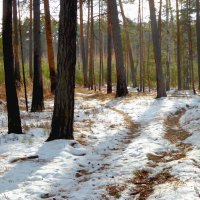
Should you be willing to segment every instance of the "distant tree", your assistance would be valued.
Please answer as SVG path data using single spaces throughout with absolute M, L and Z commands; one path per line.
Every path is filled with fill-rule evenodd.
M 83 67 L 83 73 L 84 83 L 84 87 L 87 87 L 88 86 L 88 82 L 87 69 L 88 68 L 87 65 L 86 55 L 85 46 L 84 38 L 83 23 L 83 0 L 79 0 L 80 12 L 80 47 L 82 59 Z
M 144 38 L 142 21 L 143 19 L 143 1 L 139 0 L 139 11 L 138 16 L 139 20 L 138 18 L 139 26 L 139 42 L 140 58 L 140 80 L 139 91 L 141 92 L 143 91 L 144 93 L 144 86 L 145 88 L 144 81 L 144 77 L 145 77 L 144 73 L 145 69 L 144 62 Z
M 156 71 L 157 89 L 157 98 L 164 97 L 168 96 L 166 94 L 164 78 L 162 66 L 161 55 L 161 49 L 160 36 L 156 19 L 155 8 L 154 0 L 149 0 L 150 17 L 151 21 L 152 37 L 154 50 L 154 54 L 156 65 Z
M 74 110 L 74 100 L 75 76 L 76 54 L 76 42 L 77 20 L 77 0 L 72 0 L 68 1 L 64 0 L 60 0 L 60 8 L 59 31 L 58 47 L 57 68 L 57 74 L 58 82 L 56 91 L 55 96 L 54 109 L 51 128 L 51 132 L 49 137 L 47 141 L 58 139 L 73 139 L 73 132 Z
M 3 45 L 4 65 L 5 76 L 6 96 L 7 103 L 8 119 L 8 133 L 11 133 L 22 134 L 21 121 L 20 117 L 18 101 L 15 82 L 14 67 L 13 47 L 12 44 L 12 0 L 3 0 L 3 26 L 2 35 Z
M 130 66 L 131 70 L 132 80 L 133 87 L 137 87 L 136 79 L 135 68 L 134 64 L 133 53 L 132 49 L 131 44 L 129 33 L 128 26 L 129 25 L 127 21 L 127 19 L 125 15 L 123 5 L 121 0 L 119 0 L 119 2 L 121 13 L 123 20 L 124 27 L 127 44 L 127 46 L 129 57 Z
M 200 5 L 199 0 L 196 0 L 196 27 L 197 41 L 197 45 L 198 61 L 198 68 L 199 84 L 199 91 L 200 89 Z
M 51 92 L 54 93 L 56 88 L 56 79 L 55 64 L 54 57 L 53 44 L 52 37 L 51 20 L 49 6 L 49 0 L 44 0 L 44 4 L 45 18 L 45 24 L 46 34 L 47 46 L 48 60 L 49 66 L 50 78 L 51 88 Z
M 91 12 L 90 13 L 90 24 L 89 22 L 90 28 L 89 45 L 89 89 L 93 90 L 95 86 L 94 68 L 94 21 L 93 16 L 94 18 L 93 7 L 93 0 L 89 0 L 88 3 L 88 10 L 89 8 Z
M 18 23 L 19 35 L 20 45 L 21 55 L 21 59 L 22 71 L 23 77 L 24 93 L 26 108 L 27 113 L 28 111 L 28 102 L 27 91 L 26 82 L 25 71 L 24 56 L 23 46 L 22 35 L 22 31 L 21 20 L 22 22 L 21 17 L 20 7 L 19 4 L 20 4 L 18 0 L 18 17 L 19 25 Z
M 163 5 L 162 0 L 160 0 L 159 12 L 158 21 L 158 28 L 160 36 L 160 43 L 162 39 L 162 37 L 161 39 L 162 25 L 162 3 Z
M 88 10 L 87 15 L 87 24 L 86 39 L 86 54 L 85 52 L 86 56 L 86 65 L 89 69 L 90 71 L 89 62 L 89 55 L 90 39 L 90 0 L 88 0 L 87 3 L 88 7 L 87 12 Z M 88 89 L 90 86 L 90 73 L 89 71 L 88 82 Z
M 33 24 L 33 19 L 32 15 L 33 5 L 33 0 L 30 0 L 29 8 L 30 10 L 29 9 L 30 14 L 29 25 L 29 75 L 32 80 L 33 78 L 33 26 L 32 28 Z
M 194 79 L 194 75 L 193 58 L 193 45 L 192 36 L 191 19 L 190 13 L 191 9 L 191 1 L 189 0 L 186 1 L 187 11 L 187 27 L 188 43 L 189 59 L 189 67 L 191 83 L 194 94 L 196 94 Z
M 171 37 L 170 32 L 169 17 L 169 12 L 170 10 L 169 5 L 170 7 L 169 2 L 169 0 L 166 0 L 166 52 L 167 50 L 166 54 L 167 52 L 166 59 L 166 91 L 169 91 L 170 89 L 170 67 L 171 57 L 170 53 L 171 45 Z
M 103 67 L 104 69 L 103 65 L 104 67 L 103 62 L 103 39 L 102 24 L 102 1 L 99 1 L 99 91 L 101 91 L 101 86 L 105 85 L 104 84 L 104 70 Z
M 109 9 L 107 12 L 107 35 L 108 33 L 107 40 L 107 94 L 112 93 L 112 39 L 111 26 L 110 22 Z
M 19 44 L 18 27 L 17 10 L 17 4 L 16 0 L 13 0 L 13 21 L 14 41 L 13 39 L 14 43 L 14 63 L 15 75 L 17 87 L 21 86 L 20 85 L 21 79 L 20 71 L 19 54 Z
M 117 88 L 116 95 L 117 97 L 126 96 L 128 93 L 126 81 L 126 76 L 124 64 L 123 52 L 122 45 L 122 41 L 120 33 L 121 32 L 120 28 L 118 15 L 117 4 L 116 0 L 109 0 L 107 2 L 110 18 L 111 27 L 112 33 L 113 43 L 115 54 L 116 62 L 117 80 Z
M 181 70 L 181 45 L 180 41 L 181 43 L 180 38 L 180 26 L 179 11 L 179 0 L 176 0 L 176 15 L 177 31 L 177 35 L 176 33 L 177 37 L 177 64 L 178 80 L 178 90 L 181 90 L 182 88 Z
M 40 21 L 40 0 L 34 0 L 33 4 L 34 18 L 34 60 L 34 72 L 33 91 L 32 104 L 31 111 L 34 112 L 42 111 L 44 109 L 43 94 L 43 84 L 42 77 L 41 58 L 41 44 Z

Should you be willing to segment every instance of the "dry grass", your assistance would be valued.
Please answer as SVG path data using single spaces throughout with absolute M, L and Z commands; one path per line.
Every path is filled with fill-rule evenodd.
M 108 169 L 110 165 L 111 164 L 102 164 L 102 166 L 97 170 L 100 172 L 101 172 Z
M 185 152 L 182 152 L 172 151 L 170 152 L 164 152 L 157 154 L 150 154 L 152 153 L 147 154 L 147 156 L 148 160 L 152 161 L 156 163 L 162 162 L 163 163 L 171 162 L 172 161 L 181 159 L 186 157 L 186 156 Z
M 148 93 L 150 92 L 134 92 L 128 93 L 127 97 L 142 98 L 150 98 L 148 97 L 152 98 L 156 98 L 157 93 L 155 91 L 153 92 Z
M 91 92 L 86 90 L 84 94 L 88 94 L 88 96 L 82 96 L 83 99 L 88 100 L 95 99 L 103 101 L 108 100 L 114 99 L 115 98 L 115 94 L 114 93 L 110 94 L 102 93 L 104 92 L 98 92 L 100 91 L 93 93 L 95 92 Z
M 41 128 L 46 130 L 50 130 L 51 126 L 51 123 L 49 122 L 43 122 L 45 123 L 41 123 L 37 124 L 33 123 L 27 125 L 27 124 L 22 125 L 23 130 L 28 131 L 33 128 Z
M 124 117 L 124 121 L 125 121 L 127 128 L 128 126 L 129 132 L 128 131 L 129 138 L 125 138 L 128 139 L 132 139 L 138 136 L 139 135 L 140 125 L 140 124 L 135 122 L 130 118 L 128 114 L 122 111 L 118 110 L 114 108 L 112 108 L 112 110 L 118 113 Z M 123 140 L 126 142 L 127 142 L 127 140 Z M 130 140 L 129 143 L 131 142 Z
M 44 85 L 44 90 L 43 88 L 44 95 L 44 99 L 53 99 L 54 97 L 54 96 L 50 91 L 49 87 L 50 86 Z M 5 84 L 0 84 L 0 98 L 1 100 L 5 100 L 6 99 Z M 27 96 L 29 97 L 33 96 L 32 95 L 33 86 L 32 81 L 28 81 L 27 84 Z M 17 90 L 18 98 L 24 98 L 24 88 L 22 84 L 21 85 L 18 89 L 17 87 Z
M 171 128 L 168 128 L 166 133 L 165 135 L 165 139 L 169 140 L 172 144 L 177 144 L 179 142 L 183 141 L 188 138 L 191 134 L 184 130 L 175 130 Z
M 185 147 L 189 145 L 186 145 L 182 142 L 186 139 L 191 135 L 190 133 L 180 127 L 179 121 L 181 117 L 186 111 L 185 109 L 181 109 L 177 111 L 173 116 L 169 116 L 165 119 L 164 124 L 166 128 L 165 137 L 165 139 L 169 140 L 172 144 L 176 144 L 179 147 L 187 148 Z
M 5 85 L 4 84 L 0 84 L 0 98 L 1 100 L 5 100 L 6 98 Z
M 170 174 L 168 170 L 170 169 L 165 169 L 161 172 L 159 173 L 154 177 L 150 177 L 151 173 L 145 170 L 136 171 L 135 176 L 130 182 L 136 185 L 136 186 L 132 192 L 131 194 L 132 196 L 139 195 L 138 200 L 145 200 L 151 195 L 154 190 L 154 187 L 157 185 L 163 184 L 167 182 L 173 182 L 178 180 Z
M 125 185 L 121 185 L 117 184 L 118 185 L 108 185 L 106 188 L 106 190 L 109 196 L 114 196 L 112 197 L 119 198 L 120 197 L 120 193 L 125 190 L 126 186 Z
M 79 96 L 77 93 L 86 94 L 86 96 L 80 96 L 83 98 L 87 100 L 92 99 L 96 99 L 104 101 L 105 100 L 111 99 L 115 99 L 116 95 L 116 93 L 114 90 L 113 93 L 109 94 L 106 93 L 106 88 L 102 88 L 102 91 L 89 90 L 89 89 L 78 86 L 75 91 L 76 91 L 76 95 Z M 128 93 L 127 98 L 127 99 L 134 98 L 155 98 L 156 96 L 156 91 L 154 91 L 152 92 L 134 92 Z
M 186 157 L 186 152 L 190 150 L 191 146 L 192 145 L 182 143 L 186 138 L 190 136 L 190 135 L 191 134 L 184 130 L 180 127 L 179 121 L 181 117 L 186 111 L 185 109 L 179 109 L 174 115 L 170 116 L 165 119 L 164 124 L 166 128 L 165 139 L 169 140 L 172 144 L 175 144 L 178 148 L 180 150 L 176 151 L 164 152 L 160 152 L 156 154 L 150 154 L 152 153 L 147 154 L 147 157 L 149 161 L 146 165 L 152 168 L 153 168 L 157 167 L 159 163 L 165 163 L 173 161 L 182 159 Z M 139 195 L 139 196 L 138 200 L 145 200 L 153 193 L 155 185 L 163 184 L 169 182 L 176 182 L 174 183 L 180 182 L 177 178 L 173 177 L 169 172 L 170 168 L 166 169 L 165 167 L 163 170 L 154 177 L 150 176 L 150 172 L 143 170 L 136 171 L 134 174 L 135 176 L 131 181 L 132 184 L 136 185 L 131 195 L 136 196 L 134 195 Z

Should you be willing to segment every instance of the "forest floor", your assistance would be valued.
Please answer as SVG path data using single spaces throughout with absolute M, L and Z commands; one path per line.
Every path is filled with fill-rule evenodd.
M 41 113 L 27 113 L 24 108 L 24 99 L 20 97 L 20 102 L 22 123 L 25 135 L 7 134 L 7 114 L 4 100 L 0 100 L 0 200 L 13 200 L 18 199 L 27 200 L 47 199 L 54 200 L 97 200 L 101 199 L 146 200 L 158 199 L 163 200 L 200 200 L 200 96 L 194 96 L 188 91 L 177 92 L 173 90 L 169 92 L 167 98 L 155 99 L 154 94 L 139 94 L 133 91 L 125 98 L 114 98 L 114 95 L 107 95 L 103 93 L 95 93 L 79 88 L 76 92 L 75 117 L 74 132 L 75 140 L 71 141 L 61 140 L 45 143 L 49 133 L 53 106 L 53 99 L 45 101 L 45 111 Z M 29 159 L 28 156 L 36 156 L 35 159 Z

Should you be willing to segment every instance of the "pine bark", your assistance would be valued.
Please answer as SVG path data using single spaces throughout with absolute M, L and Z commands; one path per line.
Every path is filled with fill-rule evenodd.
M 32 103 L 31 112 L 39 112 L 43 111 L 44 107 L 43 88 L 42 74 L 41 59 L 41 41 L 40 22 L 40 0 L 34 0 L 33 6 L 34 16 L 34 58 L 34 73 L 33 90 Z
M 124 64 L 123 52 L 122 45 L 122 41 L 120 33 L 121 33 L 119 22 L 117 6 L 116 0 L 109 0 L 107 3 L 109 8 L 108 8 L 110 16 L 111 26 L 112 33 L 113 43 L 115 54 L 116 62 L 117 80 L 117 86 L 116 97 L 119 97 L 126 96 L 128 93 L 126 81 L 126 76 Z
M 3 45 L 4 65 L 5 78 L 6 96 L 7 103 L 8 121 L 8 133 L 12 133 L 21 134 L 22 132 L 20 115 L 18 101 L 15 82 L 14 67 L 14 58 L 13 54 L 12 37 L 12 0 L 3 0 L 3 24 L 2 37 Z
M 54 93 L 56 88 L 56 78 L 55 63 L 54 56 L 53 45 L 52 34 L 51 23 L 51 19 L 49 7 L 49 0 L 44 0 L 44 6 L 45 16 L 45 20 L 46 38 L 47 44 L 48 60 L 49 66 L 50 78 L 51 88 L 51 92 Z
M 162 39 L 161 39 L 162 25 L 162 0 L 160 0 L 160 6 L 159 10 L 158 23 L 158 28 L 160 36 L 160 43 Z
M 47 141 L 58 139 L 73 139 L 73 132 L 74 110 L 74 99 L 75 77 L 76 53 L 76 42 L 77 20 L 77 1 L 75 0 L 65 1 L 67 0 L 60 0 L 60 9 L 59 32 L 58 50 L 57 65 L 57 70 L 58 82 L 55 96 L 54 109 L 51 128 L 51 132 L 49 137 Z
M 155 8 L 154 0 L 151 0 L 149 1 L 150 15 L 151 22 L 152 36 L 154 50 L 154 54 L 156 65 L 156 71 L 157 89 L 157 98 L 164 97 L 168 96 L 166 94 L 164 78 L 162 66 L 161 55 L 160 35 L 159 32 L 156 19 Z

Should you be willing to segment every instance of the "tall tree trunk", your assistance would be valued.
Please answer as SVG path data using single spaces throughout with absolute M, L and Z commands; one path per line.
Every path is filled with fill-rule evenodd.
M 91 9 L 90 16 L 90 37 L 89 44 L 90 42 L 89 51 L 89 87 L 92 91 L 94 88 L 94 76 L 93 78 L 94 70 L 93 72 L 94 64 L 94 39 L 93 30 L 94 32 L 93 28 L 94 24 L 92 23 L 94 23 L 93 18 L 93 0 L 89 0 L 91 1 L 88 1 L 89 6 L 90 5 L 88 9 L 90 8 Z
M 134 65 L 133 53 L 131 45 L 131 43 L 128 31 L 128 23 L 126 17 L 124 13 L 123 5 L 121 0 L 119 0 L 119 3 L 122 16 L 123 20 L 125 33 L 127 44 L 128 51 L 130 64 L 131 71 L 132 77 L 132 81 L 133 87 L 137 87 L 136 82 L 135 66 Z
M 26 81 L 25 72 L 24 59 L 23 48 L 22 33 L 21 19 L 20 4 L 19 0 L 18 1 L 18 8 L 19 24 L 19 35 L 20 43 L 21 55 L 22 71 L 23 77 L 24 93 L 26 108 L 27 113 L 28 111 L 28 101 L 27 92 Z
M 86 35 L 87 33 L 86 40 L 86 65 L 88 69 L 89 67 L 89 49 L 90 35 L 90 0 L 87 1 L 88 8 L 87 11 L 88 9 L 87 17 L 88 15 L 87 20 L 87 31 Z M 88 88 L 89 88 L 89 83 L 90 79 L 88 75 L 88 86 L 87 84 Z M 88 70 L 87 73 L 88 74 Z
M 166 33 L 167 31 L 166 35 L 167 33 L 166 40 L 166 49 L 167 53 L 166 58 L 167 56 L 166 61 L 166 90 L 169 91 L 170 89 L 170 46 L 171 40 L 170 35 L 169 20 L 169 0 L 166 0 Z
M 152 37 L 154 50 L 154 54 L 156 65 L 156 70 L 157 88 L 157 98 L 164 97 L 168 96 L 166 94 L 164 78 L 162 66 L 161 57 L 161 49 L 160 40 L 160 36 L 157 24 L 155 10 L 154 0 L 149 0 L 150 16 L 151 21 Z
M 41 111 L 44 109 L 43 90 L 42 72 L 41 63 L 41 41 L 40 22 L 40 0 L 34 0 L 33 6 L 34 16 L 34 76 L 33 89 L 32 104 L 31 111 L 34 112 Z
M 13 0 L 13 20 L 14 36 L 14 64 L 15 73 L 16 83 L 17 87 L 20 87 L 21 79 L 20 71 L 19 54 L 19 45 L 18 28 L 17 11 L 17 4 L 16 0 Z
M 150 26 L 149 29 L 148 43 L 147 58 L 147 69 L 148 83 L 149 93 L 151 89 L 150 74 L 150 65 L 149 67 L 150 63 L 150 43 L 151 39 Z
M 142 19 L 141 4 L 141 0 L 139 0 L 139 14 L 138 12 L 139 20 L 139 39 L 140 55 L 140 84 L 139 91 L 142 92 L 143 88 L 143 79 L 144 73 L 143 75 L 144 67 L 144 57 L 143 52 L 144 54 L 143 49 L 143 34 Z
M 143 20 L 144 14 L 143 15 L 144 11 L 144 0 L 142 0 L 142 5 L 141 20 L 142 24 L 141 22 L 142 28 L 141 26 L 142 30 L 141 28 L 142 32 L 141 33 L 142 38 L 141 42 L 142 48 L 142 55 L 143 59 L 142 62 L 143 66 L 143 70 L 142 83 L 143 87 L 142 89 L 144 93 L 145 91 L 145 80 L 146 82 L 145 77 L 145 52 L 144 37 L 144 28 L 142 22 L 143 24 Z
M 101 12 L 101 0 L 99 2 L 99 55 L 100 59 L 99 68 L 99 89 L 101 92 L 101 87 L 103 84 L 103 72 L 104 74 L 103 69 L 103 42 L 102 27 Z
M 80 47 L 82 59 L 83 69 L 84 86 L 86 88 L 88 85 L 87 68 L 86 54 L 85 49 L 84 37 L 83 26 L 83 0 L 79 0 L 80 12 Z
M 162 39 L 161 38 L 162 24 L 162 0 L 160 0 L 160 6 L 159 10 L 158 23 L 158 28 L 160 36 L 160 44 Z
M 32 29 L 33 23 L 32 24 L 33 19 L 32 14 L 33 4 L 33 0 L 30 0 L 30 17 L 29 22 L 30 20 L 29 24 L 30 22 L 29 27 L 29 75 L 32 80 L 33 78 L 33 27 Z
M 103 28 L 102 28 L 101 27 L 102 41 L 102 53 L 101 51 L 102 55 L 102 59 L 101 57 L 102 61 L 101 62 L 102 64 L 102 86 L 104 86 L 105 82 L 104 66 L 104 35 Z M 103 27 L 103 22 L 102 24 L 101 22 L 102 25 L 101 26 Z
M 52 35 L 51 24 L 51 20 L 49 6 L 49 0 L 44 0 L 44 4 L 45 18 L 45 22 L 46 36 L 47 44 L 48 58 L 49 68 L 50 76 L 51 88 L 51 92 L 54 93 L 56 88 L 56 77 L 55 64 L 54 55 L 53 46 Z
M 20 115 L 17 95 L 15 82 L 14 67 L 13 49 L 12 42 L 12 0 L 3 0 L 3 24 L 2 37 L 3 45 L 4 65 L 5 78 L 6 96 L 7 103 L 8 119 L 8 133 L 12 133 L 21 134 L 22 132 Z
M 190 54 L 191 52 L 190 47 L 191 49 L 190 44 L 189 27 L 189 20 L 188 16 L 189 18 L 188 9 L 188 1 L 186 1 L 186 7 L 185 24 L 184 26 L 185 30 L 185 34 L 183 34 L 183 39 L 185 35 L 185 50 L 184 54 L 185 53 L 184 57 L 185 65 L 184 74 L 185 82 L 184 89 L 186 90 L 190 90 L 191 88 L 191 59 Z
M 200 91 L 200 5 L 199 0 L 196 0 L 196 29 L 197 41 L 197 45 L 198 61 L 198 75 L 199 81 L 198 86 Z
M 73 139 L 73 132 L 74 110 L 74 99 L 75 77 L 76 53 L 76 41 L 77 19 L 77 1 L 75 0 L 65 1 L 67 0 L 60 0 L 60 11 L 59 30 L 58 53 L 57 63 L 58 63 L 57 69 L 58 71 L 58 83 L 56 91 L 55 99 L 53 116 L 51 128 L 51 132 L 48 140 L 61 139 Z
M 107 94 L 112 93 L 112 42 L 111 27 L 110 20 L 109 9 L 107 12 L 107 35 L 108 33 L 107 40 Z
M 190 23 L 191 19 L 189 18 L 191 18 L 190 14 L 191 4 L 190 0 L 187 0 L 187 19 L 188 23 L 187 21 L 188 29 L 188 35 L 189 51 L 189 58 L 190 68 L 191 80 L 192 88 L 195 95 L 196 93 L 194 81 L 194 76 L 193 61 L 193 53 L 192 40 L 192 36 L 191 21 Z
M 114 48 L 116 60 L 117 81 L 117 88 L 116 95 L 117 97 L 126 96 L 128 93 L 126 81 L 126 75 L 124 66 L 124 62 L 122 45 L 122 41 L 120 33 L 121 32 L 120 28 L 118 15 L 117 6 L 116 0 L 110 0 L 106 3 L 108 4 L 110 17 L 112 34 Z
M 176 0 L 176 15 L 177 31 L 177 64 L 178 80 L 178 90 L 181 90 L 182 88 L 181 72 L 181 60 L 180 47 L 181 49 L 180 44 L 181 46 L 180 41 L 180 27 L 179 12 L 179 5 L 178 0 Z

